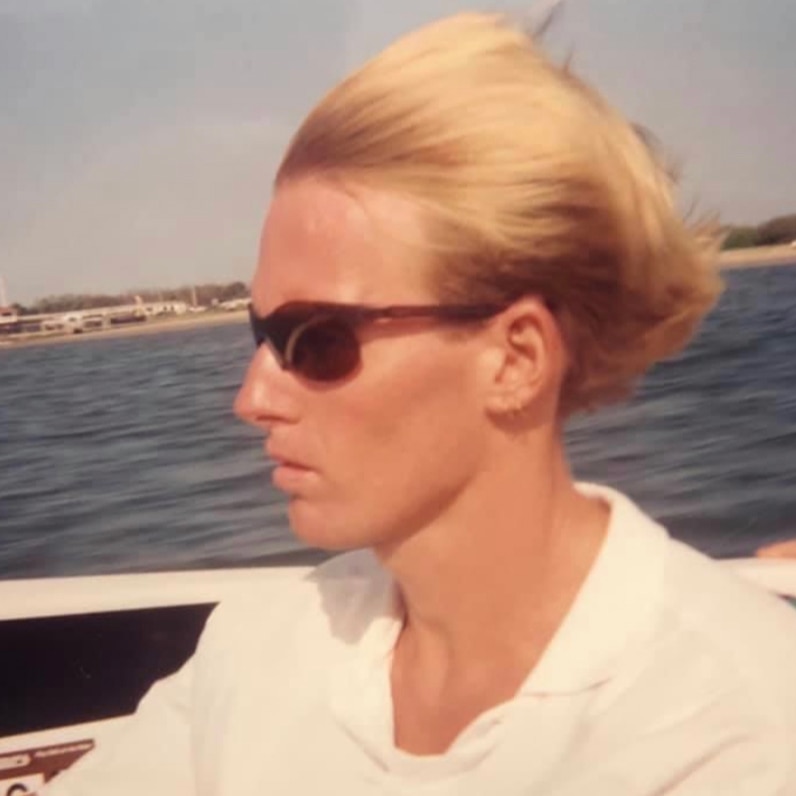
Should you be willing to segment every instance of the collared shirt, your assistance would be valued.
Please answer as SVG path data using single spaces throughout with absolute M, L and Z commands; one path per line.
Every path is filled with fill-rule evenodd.
M 796 612 L 670 537 L 625 497 L 602 487 L 579 486 L 609 503 L 611 516 L 605 541 L 567 616 L 514 698 L 485 712 L 463 731 L 444 755 L 414 756 L 394 746 L 389 676 L 392 650 L 403 622 L 394 584 L 368 552 L 349 553 L 308 572 L 265 584 L 246 600 L 222 604 L 211 617 L 194 658 L 177 674 L 153 687 L 123 735 L 57 779 L 47 793 L 53 796 L 133 795 L 263 796 L 267 794 L 410 794 L 421 796 L 513 794 L 560 796 L 795 796 L 796 780 Z

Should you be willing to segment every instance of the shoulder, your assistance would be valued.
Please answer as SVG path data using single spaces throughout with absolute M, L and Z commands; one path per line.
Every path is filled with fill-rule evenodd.
M 610 530 L 596 569 L 600 570 L 601 593 L 616 592 L 614 603 L 625 603 L 621 619 L 636 630 L 630 634 L 643 639 L 653 633 L 659 642 L 683 643 L 683 654 L 697 651 L 717 661 L 729 673 L 763 685 L 766 679 L 776 673 L 787 676 L 796 662 L 796 612 L 783 600 L 740 576 L 729 567 L 670 537 L 669 533 L 622 494 L 603 487 L 580 485 L 585 492 L 602 496 L 611 506 Z M 796 678 L 787 677 L 788 681 L 796 692 Z
M 656 588 L 647 593 L 650 603 L 645 618 L 645 626 L 638 629 L 628 671 L 640 675 L 632 689 L 643 702 L 653 703 L 658 716 L 671 715 L 678 723 L 689 713 L 695 726 L 711 725 L 718 735 L 730 728 L 742 735 L 788 738 L 791 745 L 796 740 L 796 612 L 780 598 L 743 579 L 728 567 L 665 535 L 656 549 L 661 560 L 646 572 L 658 573 Z
M 683 792 L 711 792 L 715 783 L 722 782 L 721 793 L 783 793 L 783 783 L 796 783 L 793 753 L 796 743 L 796 612 L 779 598 L 742 579 L 728 567 L 675 540 L 622 495 L 606 491 L 612 510 L 612 527 L 596 573 L 593 601 L 601 607 L 591 626 L 613 641 L 610 665 L 590 707 L 592 727 L 607 770 L 625 770 L 621 761 L 630 754 L 645 761 L 645 774 L 660 776 L 662 782 L 674 772 L 684 781 L 705 784 Z
M 796 788 L 796 769 L 793 751 L 796 745 L 796 612 L 778 598 L 741 579 L 729 568 L 678 542 L 669 541 L 665 558 L 663 588 L 653 621 L 654 635 L 639 656 L 632 656 L 624 694 L 619 698 L 639 719 L 638 756 L 650 755 L 650 769 L 660 766 L 662 776 L 683 775 L 684 793 L 785 794 Z
M 678 542 L 671 541 L 667 555 L 660 621 L 677 638 L 677 645 L 689 650 L 691 658 L 696 658 L 712 671 L 719 682 L 734 690 L 751 711 L 757 712 L 761 720 L 788 723 L 796 732 L 796 678 L 793 674 L 796 663 L 796 611 L 778 597 L 743 579 L 727 567 Z
M 612 640 L 614 685 L 607 689 L 606 697 L 622 699 L 626 706 L 630 697 L 650 715 L 686 715 L 688 710 L 714 716 L 721 722 L 736 722 L 741 726 L 796 731 L 796 678 L 792 674 L 796 660 L 796 612 L 781 599 L 742 579 L 728 567 L 675 540 L 625 496 L 606 488 L 583 484 L 584 491 L 602 496 L 610 505 L 612 518 L 607 538 L 590 579 L 592 603 L 600 608 L 592 624 L 599 623 L 602 635 Z

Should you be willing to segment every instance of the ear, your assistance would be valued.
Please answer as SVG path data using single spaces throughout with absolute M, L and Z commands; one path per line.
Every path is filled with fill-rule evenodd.
M 524 415 L 532 409 L 549 410 L 556 414 L 561 385 L 566 368 L 567 358 L 563 338 L 554 315 L 541 298 L 531 295 L 514 303 L 497 318 L 493 330 L 490 382 L 487 403 L 487 410 L 496 417 L 510 418 Z

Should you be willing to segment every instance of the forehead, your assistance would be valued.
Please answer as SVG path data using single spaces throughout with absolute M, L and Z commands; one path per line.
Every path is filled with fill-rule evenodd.
M 299 300 L 333 301 L 359 303 L 400 303 L 427 299 L 425 258 L 422 254 L 422 226 L 417 209 L 407 201 L 393 195 L 366 189 L 348 190 L 329 182 L 311 179 L 285 183 L 277 189 L 267 214 L 262 236 L 259 260 L 252 289 L 254 305 L 259 312 L 269 312 L 286 301 Z

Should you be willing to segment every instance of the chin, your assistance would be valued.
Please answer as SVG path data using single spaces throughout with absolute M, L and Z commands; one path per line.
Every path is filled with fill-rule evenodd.
M 387 522 L 384 516 L 369 516 L 341 510 L 337 507 L 326 504 L 320 505 L 312 501 L 294 497 L 290 503 L 288 509 L 288 516 L 291 528 L 296 536 L 305 544 L 331 552 L 342 552 L 364 548 L 373 549 L 396 543 L 403 536 L 395 525 Z
M 335 516 L 334 512 L 320 508 L 316 505 L 299 498 L 295 498 L 289 503 L 288 516 L 291 528 L 296 537 L 307 545 L 332 552 L 342 552 L 371 546 L 377 543 L 369 534 L 357 531 L 358 523 Z

